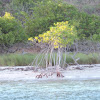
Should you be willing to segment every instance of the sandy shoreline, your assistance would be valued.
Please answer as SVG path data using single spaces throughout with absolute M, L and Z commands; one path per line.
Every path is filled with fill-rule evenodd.
M 39 75 L 39 72 L 34 72 L 33 70 L 25 71 L 20 71 L 22 70 L 17 71 L 11 70 L 13 71 L 9 70 L 4 70 L 0 71 L 0 81 L 7 81 L 14 80 L 12 81 L 25 80 L 54 80 L 58 79 L 57 80 L 61 79 L 68 80 L 87 80 L 91 79 L 89 80 L 93 79 L 93 80 L 95 79 L 100 80 L 100 65 L 96 65 L 93 67 L 88 68 L 90 67 L 83 67 L 83 68 L 82 70 L 76 69 L 74 68 L 77 66 L 72 67 L 74 66 L 71 66 L 67 69 L 60 72 L 65 76 L 62 78 L 58 78 L 56 77 L 56 73 L 53 74 L 53 76 L 49 76 L 48 78 L 44 76 L 43 78 L 39 79 L 36 78 L 36 75 Z M 0 67 L 1 69 L 5 67 Z M 4 68 L 8 68 L 10 67 L 6 67 Z

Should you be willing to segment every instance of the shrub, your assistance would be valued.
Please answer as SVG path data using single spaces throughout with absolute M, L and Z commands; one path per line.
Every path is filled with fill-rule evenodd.
M 24 41 L 27 37 L 21 25 L 21 22 L 15 19 L 10 13 L 6 12 L 4 16 L 0 17 L 0 45 L 3 45 L 8 46 L 18 42 Z
M 93 15 L 91 15 L 91 16 L 85 13 L 81 13 L 81 16 L 78 28 L 77 27 L 78 31 L 78 32 L 80 36 L 83 35 L 86 37 L 89 37 L 95 34 L 100 34 L 100 17 Z
M 100 33 L 99 29 L 100 31 L 100 17 L 98 16 L 93 15 L 89 15 L 83 12 L 79 12 L 74 6 L 66 4 L 66 3 L 60 1 L 62 0 L 43 0 L 45 1 L 38 2 L 34 5 L 36 6 L 32 8 L 33 10 L 33 11 L 32 15 L 27 16 L 24 14 L 26 17 L 25 21 L 26 23 L 24 24 L 26 29 L 27 34 L 30 36 L 35 36 L 41 34 L 46 31 L 49 30 L 49 27 L 53 26 L 53 22 L 54 23 L 65 21 L 69 21 L 68 22 L 76 27 L 78 32 L 78 35 L 81 39 L 83 36 L 88 37 L 89 37 L 95 34 L 99 34 Z
M 25 23 L 26 21 L 25 25 L 27 34 L 31 36 L 35 36 L 47 31 L 48 29 L 49 31 L 49 27 L 54 25 L 52 24 L 55 23 L 65 21 L 69 21 L 69 22 L 74 19 L 78 19 L 78 15 L 79 15 L 77 10 L 74 6 L 68 5 L 58 0 L 43 0 L 45 1 L 37 2 L 35 6 L 36 7 L 31 8 L 33 9 L 33 11 L 32 15 L 27 17 Z
M 44 33 L 39 35 L 40 36 L 35 37 L 36 40 L 40 43 L 40 42 L 44 43 L 48 43 L 50 48 L 59 48 L 66 47 L 66 45 L 71 44 L 73 44 L 75 40 L 79 39 L 77 37 L 77 32 L 74 26 L 71 26 L 68 22 L 68 21 L 64 22 L 60 22 L 54 23 L 54 27 L 50 27 L 50 30 Z M 30 39 L 32 42 L 31 38 Z

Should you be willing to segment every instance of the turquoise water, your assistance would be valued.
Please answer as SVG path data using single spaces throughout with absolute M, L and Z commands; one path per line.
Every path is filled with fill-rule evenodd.
M 100 80 L 98 81 L 94 80 L 96 81 L 74 81 L 58 80 L 60 81 L 56 80 L 51 80 L 53 81 L 10 81 L 0 82 L 0 100 L 100 100 Z

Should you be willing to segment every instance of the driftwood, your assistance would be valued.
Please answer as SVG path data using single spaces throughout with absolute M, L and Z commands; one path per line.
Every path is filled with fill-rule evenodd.
M 46 68 L 47 69 L 41 72 L 41 70 L 39 75 L 36 75 L 36 78 L 39 78 L 37 79 L 45 77 L 47 78 L 55 74 L 53 73 L 56 73 L 56 76 L 59 77 L 63 78 L 64 76 L 63 74 L 62 76 L 61 70 L 63 70 L 61 67 L 57 66 L 50 66 Z
M 45 77 L 48 78 L 48 77 L 53 75 L 53 73 L 41 73 L 38 75 L 36 75 L 36 78 L 39 78 L 37 79 Z
M 45 77 L 48 78 L 48 77 L 53 75 L 55 73 L 48 73 L 50 74 L 46 73 L 41 73 L 38 75 L 36 75 L 36 78 L 39 78 L 37 79 Z M 61 72 L 57 72 L 56 75 L 58 77 L 64 77 Z

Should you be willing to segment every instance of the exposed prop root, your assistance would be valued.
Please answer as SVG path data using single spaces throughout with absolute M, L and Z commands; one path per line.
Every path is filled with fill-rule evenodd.
M 39 78 L 37 79 L 45 77 L 48 78 L 48 77 L 53 75 L 53 73 L 48 73 L 50 74 L 46 73 L 41 73 L 38 75 L 36 75 L 36 78 Z
M 38 74 L 40 75 L 36 75 L 36 78 L 39 78 L 37 79 L 42 78 L 42 74 Z
M 48 77 L 47 73 L 42 73 L 42 76 L 46 76 L 48 79 Z
M 57 77 L 65 77 L 60 73 L 62 72 L 57 72 Z
M 38 75 L 36 75 L 36 77 L 37 79 L 45 77 L 48 78 L 48 77 L 53 75 L 55 73 L 52 72 L 50 73 L 41 73 Z M 62 77 L 63 79 L 64 76 L 64 74 L 63 76 L 61 72 L 57 72 L 56 75 L 58 77 Z

